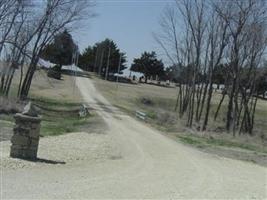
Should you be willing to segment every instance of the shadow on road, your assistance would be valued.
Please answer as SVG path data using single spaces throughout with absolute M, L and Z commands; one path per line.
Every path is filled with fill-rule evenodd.
M 48 160 L 50 159 L 37 158 L 37 159 L 33 161 L 36 162 L 37 162 L 49 164 L 66 164 L 66 162 L 62 161 Z
M 23 160 L 27 160 L 26 161 L 39 163 L 52 164 L 62 164 L 62 165 L 67 163 L 64 161 L 59 161 L 46 159 L 42 158 L 32 159 L 28 159 L 22 158 L 24 159 L 20 158 Z

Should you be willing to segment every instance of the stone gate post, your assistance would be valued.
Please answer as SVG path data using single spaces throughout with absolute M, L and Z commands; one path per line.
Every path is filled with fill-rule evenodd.
M 37 113 L 33 106 L 30 101 L 30 103 L 26 105 L 23 112 L 15 114 L 14 119 L 15 117 L 15 122 L 14 133 L 11 139 L 11 143 L 12 143 L 11 147 L 10 156 L 16 158 L 18 158 L 34 160 L 37 158 L 37 153 L 38 149 L 41 118 Z

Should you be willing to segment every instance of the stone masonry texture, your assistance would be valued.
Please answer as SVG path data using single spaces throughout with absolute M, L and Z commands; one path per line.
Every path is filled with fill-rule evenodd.
M 39 135 L 40 131 L 41 117 L 31 116 L 26 115 L 18 113 L 14 116 L 15 120 L 15 125 L 14 130 L 13 128 L 14 133 L 11 139 L 11 143 L 12 143 L 11 147 L 10 156 L 14 158 L 19 158 L 33 160 L 37 159 L 38 146 L 39 142 Z

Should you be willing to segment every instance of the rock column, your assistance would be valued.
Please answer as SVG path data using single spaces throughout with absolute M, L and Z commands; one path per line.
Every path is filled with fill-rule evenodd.
M 11 139 L 12 146 L 11 147 L 10 156 L 16 158 L 18 158 L 34 160 L 37 158 L 38 144 L 39 144 L 41 117 L 38 116 L 37 113 L 31 103 L 29 103 L 24 109 L 24 113 L 18 113 L 14 116 L 15 120 L 14 134 Z

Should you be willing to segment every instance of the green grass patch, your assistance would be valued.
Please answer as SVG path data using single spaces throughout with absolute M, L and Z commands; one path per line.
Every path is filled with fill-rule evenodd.
M 239 142 L 231 141 L 223 139 L 219 139 L 197 136 L 190 134 L 188 135 L 176 135 L 177 138 L 179 138 L 179 140 L 187 144 L 188 144 L 202 148 L 210 146 L 216 146 L 232 148 L 238 148 L 253 151 L 258 152 L 267 153 L 267 150 L 264 148 L 260 148 L 260 147 L 249 144 L 247 144 Z
M 60 100 L 51 99 L 49 98 L 39 97 L 34 97 L 30 99 L 36 104 L 39 105 L 43 105 L 47 107 L 48 108 L 53 108 L 64 107 L 68 108 L 76 106 L 80 106 L 82 104 L 80 103 L 74 102 L 70 102 L 62 100 L 58 101 Z
M 147 114 L 147 118 L 148 117 L 151 119 L 155 120 L 157 117 L 157 113 L 153 111 L 149 111 L 145 114 Z
M 82 127 L 86 125 L 90 122 L 92 115 L 85 117 L 79 117 L 79 111 L 81 104 L 76 102 L 69 102 L 62 100 L 57 100 L 46 98 L 41 98 L 35 97 L 31 99 L 35 105 L 39 108 L 42 119 L 41 129 L 40 134 L 43 136 L 52 136 L 64 134 L 66 133 L 79 131 Z
M 0 119 L 1 121 L 12 122 L 14 121 L 14 119 L 13 115 L 9 114 L 9 115 L 4 114 L 0 114 Z
M 78 103 L 71 103 L 58 101 L 47 99 L 32 99 L 33 103 L 37 106 L 39 112 L 42 118 L 40 134 L 43 136 L 60 135 L 66 133 L 79 131 L 83 127 L 88 124 L 90 124 L 90 121 L 93 116 L 91 115 L 82 118 L 78 116 L 80 104 Z M 0 126 L 7 127 L 14 127 L 14 119 L 13 114 L 5 115 L 7 114 L 0 114 Z
M 81 118 L 77 116 L 78 117 L 71 117 L 73 116 L 70 117 L 58 118 L 53 121 L 48 120 L 44 119 L 42 122 L 41 129 L 41 135 L 44 136 L 59 135 L 67 133 L 79 131 L 81 127 L 90 123 L 90 117 Z
M 0 119 L 0 129 L 1 127 L 5 127 L 12 128 L 14 125 L 15 124 L 11 121 L 4 120 Z
M 178 136 L 181 141 L 185 143 L 193 145 L 198 145 L 203 143 L 197 138 L 185 136 Z

